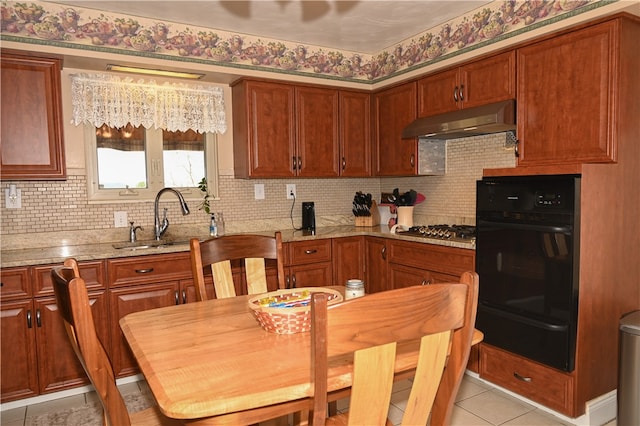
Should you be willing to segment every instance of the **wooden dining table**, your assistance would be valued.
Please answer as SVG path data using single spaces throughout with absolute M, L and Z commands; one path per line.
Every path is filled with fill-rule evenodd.
M 295 412 L 310 410 L 312 402 L 310 333 L 278 334 L 267 332 L 260 326 L 248 305 L 249 296 L 238 296 L 232 298 L 211 300 L 137 312 L 127 315 L 120 320 L 120 325 L 133 353 L 162 413 L 171 418 L 181 419 L 190 424 L 251 424 Z M 333 400 L 348 395 L 351 384 L 352 358 L 332 359 L 329 372 L 328 390 Z M 411 377 L 417 361 L 418 341 L 398 345 L 396 371 L 398 378 Z M 345 287 L 329 287 L 343 292 Z M 474 340 L 482 339 L 480 333 Z

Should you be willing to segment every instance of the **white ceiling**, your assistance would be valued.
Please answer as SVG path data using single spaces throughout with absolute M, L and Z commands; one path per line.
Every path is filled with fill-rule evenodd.
M 173 22 L 201 27 L 310 45 L 369 54 L 375 54 L 395 44 L 491 2 L 486 0 L 451 0 L 447 1 L 431 0 L 409 1 L 355 0 L 351 1 L 337 0 L 316 1 L 304 0 L 200 1 L 86 1 L 57 1 L 56 3 L 85 8 L 89 8 L 169 22 Z

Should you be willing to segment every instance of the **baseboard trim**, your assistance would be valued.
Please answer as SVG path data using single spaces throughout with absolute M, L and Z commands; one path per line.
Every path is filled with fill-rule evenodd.
M 83 386 L 56 392 L 18 400 L 2 403 L 0 406 L 0 411 L 3 411 L 49 401 L 94 391 L 94 387 L 90 385 Z M 121 385 L 141 381 L 144 377 L 140 374 L 121 378 L 116 380 L 116 385 Z

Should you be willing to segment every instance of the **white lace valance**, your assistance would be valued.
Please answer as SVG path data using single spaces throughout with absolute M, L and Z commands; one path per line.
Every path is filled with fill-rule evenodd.
M 106 124 L 112 127 L 120 128 L 129 123 L 138 126 L 161 128 L 171 131 L 184 131 L 191 129 L 201 133 L 209 132 L 220 133 L 226 132 L 226 126 L 223 91 L 218 87 L 195 86 L 183 84 L 167 83 L 159 85 L 154 81 L 137 80 L 104 74 L 71 74 L 72 86 L 73 124 L 77 125 L 81 123 L 88 123 L 98 127 Z

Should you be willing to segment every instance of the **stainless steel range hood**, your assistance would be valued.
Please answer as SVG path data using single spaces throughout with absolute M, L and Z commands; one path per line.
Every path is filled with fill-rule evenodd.
M 510 131 L 514 131 L 516 127 L 515 122 L 515 99 L 492 104 L 475 107 L 423 118 L 419 118 L 406 127 L 402 133 L 402 138 L 412 138 L 416 137 L 438 139 L 449 139 L 480 135 Z

